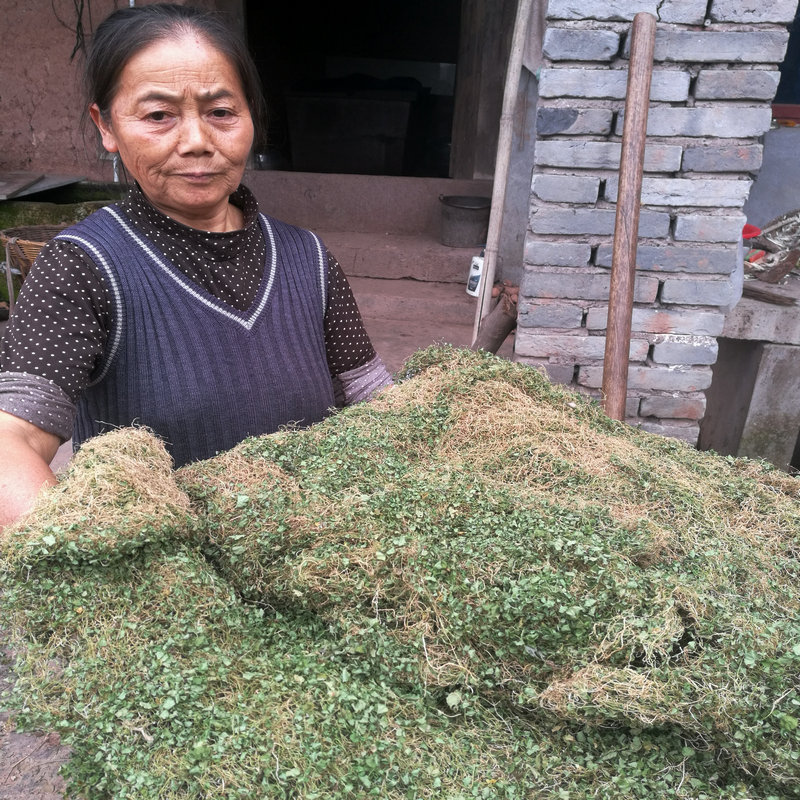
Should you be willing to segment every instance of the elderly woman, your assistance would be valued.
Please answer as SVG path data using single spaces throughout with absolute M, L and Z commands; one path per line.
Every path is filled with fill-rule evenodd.
M 254 120 L 260 119 L 262 99 L 256 71 L 242 41 L 213 15 L 177 5 L 161 4 L 117 10 L 97 28 L 85 66 L 90 115 L 108 152 L 117 154 L 135 184 L 124 202 L 102 209 L 45 245 L 25 283 L 2 346 L 0 371 L 0 528 L 27 511 L 41 487 L 55 483 L 49 464 L 60 444 L 71 436 L 75 446 L 109 428 L 134 424 L 147 425 L 163 438 L 177 466 L 226 450 L 248 436 L 272 432 L 289 423 L 307 425 L 322 419 L 333 406 L 361 401 L 392 381 L 366 335 L 353 295 L 339 265 L 315 235 L 259 213 L 254 196 L 240 183 L 254 139 Z

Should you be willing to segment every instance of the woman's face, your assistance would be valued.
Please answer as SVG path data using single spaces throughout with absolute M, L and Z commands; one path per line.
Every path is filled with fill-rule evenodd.
M 205 39 L 190 32 L 173 39 L 158 41 L 135 54 L 122 70 L 107 118 L 103 118 L 96 104 L 90 106 L 90 113 L 101 134 L 105 150 L 119 155 L 128 173 L 138 182 L 147 198 L 162 212 L 184 224 L 204 230 L 228 230 L 240 226 L 228 203 L 229 196 L 240 183 L 253 140 L 253 123 L 239 77 L 232 63 Z

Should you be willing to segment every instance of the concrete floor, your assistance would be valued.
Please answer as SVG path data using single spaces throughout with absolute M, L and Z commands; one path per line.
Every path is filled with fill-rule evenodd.
M 466 294 L 464 284 L 423 282 L 412 280 L 389 280 L 350 277 L 350 281 L 366 327 L 375 348 L 391 373 L 396 373 L 406 359 L 416 350 L 438 343 L 445 343 L 460 347 L 467 347 L 471 345 L 477 299 Z M 502 346 L 498 355 L 511 359 L 513 353 L 513 333 Z

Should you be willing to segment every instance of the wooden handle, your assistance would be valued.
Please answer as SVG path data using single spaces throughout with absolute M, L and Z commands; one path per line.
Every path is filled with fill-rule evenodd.
M 629 69 L 626 96 L 612 260 L 608 319 L 602 387 L 604 409 L 612 419 L 624 420 L 627 389 L 628 365 L 642 179 L 656 26 L 656 18 L 651 14 L 642 12 L 633 17 Z

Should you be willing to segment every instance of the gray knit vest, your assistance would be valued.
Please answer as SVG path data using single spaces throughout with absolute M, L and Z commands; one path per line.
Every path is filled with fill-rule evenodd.
M 95 262 L 109 289 L 114 308 L 113 323 L 106 351 L 78 405 L 78 413 L 73 440 L 76 447 L 86 439 L 113 428 L 135 424 L 148 427 L 163 439 L 177 466 L 213 456 L 250 436 L 273 432 L 288 424 L 307 426 L 322 419 L 334 405 L 332 381 L 327 365 L 323 321 L 326 301 L 327 259 L 323 246 L 314 234 L 259 214 L 268 252 L 261 284 L 251 307 L 243 313 L 217 299 L 181 273 L 148 239 L 134 229 L 119 207 L 110 205 L 59 235 L 81 246 Z

